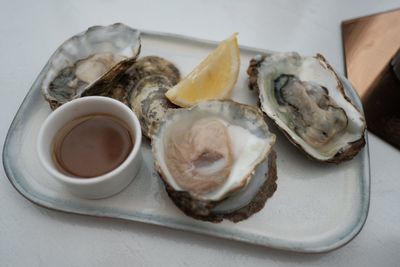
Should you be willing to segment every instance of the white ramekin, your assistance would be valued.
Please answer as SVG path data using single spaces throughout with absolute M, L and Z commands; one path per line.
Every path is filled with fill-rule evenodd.
M 122 103 L 111 98 L 96 96 L 90 96 L 77 99 L 69 102 L 56 109 L 46 119 L 40 129 L 37 142 L 37 148 L 39 159 L 43 166 L 49 174 L 63 184 L 68 191 L 74 195 L 84 198 L 91 199 L 106 198 L 119 192 L 129 184 L 137 174 L 141 164 L 142 158 L 140 150 L 142 134 L 139 122 L 132 110 Z M 55 136 L 60 129 L 68 122 L 76 118 L 91 114 L 100 114 L 98 113 L 112 115 L 125 123 L 130 129 L 134 136 L 134 145 L 132 150 L 124 162 L 113 170 L 100 176 L 85 179 L 68 176 L 58 170 L 53 160 L 53 150 L 52 143 Z

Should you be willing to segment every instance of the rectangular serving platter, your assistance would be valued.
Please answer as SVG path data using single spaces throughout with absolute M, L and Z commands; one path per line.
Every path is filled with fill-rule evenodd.
M 269 123 L 272 131 L 278 135 L 275 149 L 277 153 L 278 189 L 262 210 L 248 219 L 237 224 L 227 221 L 217 224 L 199 221 L 189 218 L 176 208 L 168 197 L 159 178 L 154 170 L 149 141 L 144 140 L 141 149 L 144 162 L 138 175 L 130 185 L 120 193 L 109 198 L 98 200 L 89 200 L 81 199 L 70 194 L 41 167 L 36 150 L 36 141 L 39 128 L 51 111 L 48 104 L 41 95 L 40 84 L 48 67 L 48 63 L 37 78 L 20 107 L 10 127 L 3 149 L 3 164 L 8 178 L 18 192 L 37 205 L 60 211 L 93 216 L 116 218 L 142 222 L 256 244 L 279 249 L 302 252 L 322 252 L 329 251 L 344 245 L 354 238 L 363 227 L 368 214 L 370 185 L 369 156 L 368 142 L 361 152 L 352 160 L 339 165 L 318 163 L 310 160 L 286 140 L 280 132 Z M 180 70 L 184 77 L 216 47 L 218 43 L 171 34 L 142 31 L 141 37 L 142 43 L 141 56 L 150 55 L 157 55 L 172 61 Z M 258 102 L 255 92 L 248 90 L 246 70 L 250 59 L 260 53 L 270 53 L 270 51 L 245 47 L 241 47 L 241 68 L 238 80 L 233 93 L 233 100 L 254 105 Z M 346 94 L 362 109 L 360 99 L 349 84 L 346 88 Z

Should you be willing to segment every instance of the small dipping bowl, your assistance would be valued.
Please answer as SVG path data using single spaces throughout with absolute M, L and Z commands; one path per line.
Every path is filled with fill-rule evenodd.
M 142 134 L 140 124 L 134 112 L 124 104 L 111 98 L 96 96 L 90 96 L 77 99 L 62 105 L 50 114 L 46 119 L 40 129 L 37 142 L 37 149 L 40 162 L 49 174 L 64 185 L 67 190 L 72 194 L 79 197 L 89 199 L 97 199 L 111 196 L 119 192 L 130 184 L 140 169 L 142 158 L 140 151 Z M 125 160 L 116 168 L 102 175 L 90 178 L 84 178 L 69 176 L 60 171 L 54 161 L 54 154 L 53 141 L 59 131 L 68 123 L 78 118 L 89 115 L 95 115 L 100 114 L 113 116 L 123 122 L 132 135 L 133 147 Z

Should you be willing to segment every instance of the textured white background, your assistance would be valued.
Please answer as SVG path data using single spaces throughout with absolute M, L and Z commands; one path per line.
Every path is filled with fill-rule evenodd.
M 371 203 L 369 216 L 362 232 L 346 246 L 330 253 L 313 255 L 284 252 L 257 246 L 173 230 L 140 223 L 86 217 L 50 211 L 30 203 L 17 193 L 5 177 L 4 170 L 0 168 L 0 266 L 227 266 L 400 266 L 400 151 L 394 149 L 373 135 L 369 133 L 371 165 Z M 11 121 L 29 88 L 55 48 L 72 35 L 96 24 L 105 25 L 117 22 L 123 22 L 136 28 L 176 33 L 213 40 L 222 40 L 235 31 L 239 32 L 239 44 L 284 51 L 295 50 L 305 54 L 322 52 L 338 70 L 343 70 L 340 22 L 347 19 L 400 7 L 400 1 L 323 1 L 311 0 L 289 1 L 151 1 L 147 0 L 137 1 L 3 1 L 0 6 L 0 140 L 4 140 Z

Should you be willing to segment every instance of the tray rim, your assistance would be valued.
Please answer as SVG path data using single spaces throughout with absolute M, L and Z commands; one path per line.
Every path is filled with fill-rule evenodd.
M 29 201 L 41 207 L 51 210 L 65 213 L 82 215 L 101 218 L 108 218 L 126 221 L 133 221 L 166 227 L 176 230 L 181 230 L 209 236 L 239 241 L 254 245 L 259 245 L 269 248 L 287 251 L 305 253 L 320 253 L 329 252 L 341 248 L 350 242 L 360 233 L 364 226 L 368 216 L 370 203 L 371 179 L 368 134 L 367 129 L 365 132 L 366 145 L 363 149 L 365 154 L 367 167 L 364 167 L 366 172 L 366 178 L 363 179 L 365 183 L 361 191 L 362 197 L 363 198 L 360 215 L 349 232 L 343 237 L 327 245 L 318 247 L 308 247 L 303 245 L 293 246 L 272 245 L 267 242 L 262 242 L 262 239 L 251 240 L 238 236 L 233 236 L 217 232 L 212 233 L 202 228 L 189 227 L 188 225 L 182 224 L 177 228 L 172 222 L 162 222 L 159 220 L 153 220 L 149 217 L 143 217 L 133 216 L 135 219 L 105 215 L 101 215 L 89 214 L 82 211 L 71 210 L 55 206 L 51 203 L 49 203 L 27 190 L 17 181 L 6 156 L 9 145 L 9 140 L 16 127 L 17 121 L 21 115 L 20 112 L 26 101 L 34 94 L 45 71 L 50 65 L 48 60 L 34 81 L 28 92 L 25 96 L 12 120 L 3 145 L 2 158 L 3 168 L 8 179 L 17 192 Z M 169 38 L 196 43 L 200 43 L 217 46 L 219 42 L 196 37 L 179 34 L 140 29 L 136 29 L 143 35 L 165 39 Z M 272 53 L 275 51 L 247 46 L 239 45 L 240 50 L 245 50 L 258 53 Z M 358 97 L 357 102 L 361 98 L 351 85 L 353 95 Z M 55 51 L 49 58 L 53 57 Z M 338 74 L 342 77 L 342 73 Z M 350 84 L 349 81 L 344 80 Z

